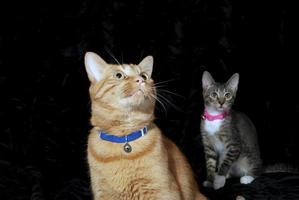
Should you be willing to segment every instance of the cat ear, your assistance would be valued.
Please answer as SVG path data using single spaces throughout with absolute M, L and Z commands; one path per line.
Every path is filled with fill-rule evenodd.
M 104 68 L 108 65 L 107 64 L 100 56 L 95 53 L 91 52 L 87 52 L 85 55 L 85 65 L 89 80 L 92 82 L 97 82 L 103 79 Z
M 239 74 L 238 73 L 234 73 L 236 74 L 233 74 L 229 80 L 227 81 L 226 85 L 230 88 L 235 91 L 238 89 L 239 78 Z
M 148 56 L 146 57 L 137 65 L 141 67 L 142 71 L 146 72 L 150 78 L 153 70 L 153 58 L 152 56 Z
M 215 83 L 215 82 L 212 76 L 211 75 L 208 71 L 204 71 L 202 78 L 202 85 L 203 89 L 207 89 Z

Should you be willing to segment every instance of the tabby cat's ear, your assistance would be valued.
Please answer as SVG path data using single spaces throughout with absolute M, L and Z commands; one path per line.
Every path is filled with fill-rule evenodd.
M 97 82 L 103 79 L 104 70 L 107 65 L 107 64 L 100 56 L 95 53 L 91 52 L 87 52 L 85 55 L 85 66 L 88 76 L 89 80 L 92 82 Z
M 215 83 L 215 82 L 212 76 L 211 75 L 208 71 L 204 71 L 202 78 L 202 85 L 203 89 L 207 89 Z
M 229 80 L 228 80 L 226 84 L 227 86 L 228 87 L 235 91 L 238 89 L 239 78 L 239 74 L 238 73 L 234 73 L 236 74 L 233 74 Z
M 147 73 L 150 78 L 153 70 L 153 58 L 152 56 L 148 56 L 146 57 L 137 65 L 141 67 L 142 71 Z

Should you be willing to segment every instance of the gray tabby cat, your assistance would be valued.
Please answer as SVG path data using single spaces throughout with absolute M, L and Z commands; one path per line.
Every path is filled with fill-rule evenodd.
M 232 108 L 237 91 L 239 79 L 239 74 L 235 73 L 226 83 L 216 83 L 209 72 L 205 71 L 202 78 L 203 94 L 205 109 L 201 123 L 201 132 L 204 146 L 207 172 L 207 178 L 203 185 L 206 187 L 213 187 L 214 189 L 218 189 L 224 186 L 227 178 L 232 177 L 240 177 L 240 182 L 243 184 L 250 184 L 261 172 L 261 162 L 255 127 L 248 117 L 245 114 L 232 110 Z

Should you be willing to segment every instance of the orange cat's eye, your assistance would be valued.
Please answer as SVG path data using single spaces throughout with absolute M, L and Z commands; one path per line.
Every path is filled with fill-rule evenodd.
M 148 75 L 145 73 L 143 71 L 140 75 L 144 81 L 147 80 L 148 80 Z
M 121 80 L 125 78 L 125 76 L 123 72 L 119 71 L 114 74 L 114 78 L 119 79 L 117 80 Z

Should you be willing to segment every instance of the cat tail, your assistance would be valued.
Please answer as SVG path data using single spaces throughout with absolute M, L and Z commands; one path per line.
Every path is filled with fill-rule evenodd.
M 263 169 L 263 173 L 274 173 L 278 172 L 289 173 L 299 173 L 299 168 L 294 166 L 294 165 L 282 163 L 278 163 L 276 164 L 275 164 L 267 166 Z

